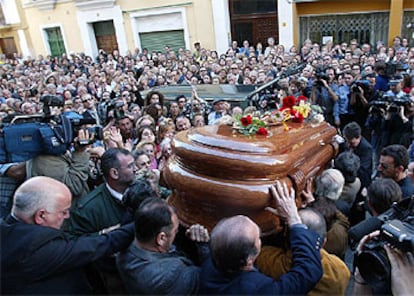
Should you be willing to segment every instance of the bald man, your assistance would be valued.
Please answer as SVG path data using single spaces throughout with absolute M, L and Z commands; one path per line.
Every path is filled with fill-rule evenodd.
M 96 260 L 127 248 L 133 239 L 133 225 L 130 224 L 101 236 L 70 239 L 60 228 L 64 220 L 69 217 L 69 210 L 71 203 L 71 194 L 66 185 L 48 177 L 33 177 L 22 184 L 15 192 L 11 214 L 1 226 L 0 231 L 1 239 L 1 294 L 88 294 L 92 293 L 83 268 L 86 265 Z
M 285 220 L 290 229 L 290 243 L 292 251 L 292 268 L 277 281 L 259 272 L 253 265 L 261 250 L 260 229 L 250 218 L 240 215 L 222 220 L 213 229 L 210 242 L 211 258 L 203 264 L 200 276 L 200 294 L 213 294 L 217 295 L 230 294 L 266 295 L 305 294 L 312 289 L 322 276 L 322 270 L 320 252 L 322 245 L 322 238 L 316 233 L 308 229 L 301 221 L 296 207 L 294 190 L 289 191 L 286 184 L 278 182 L 270 190 L 272 196 L 275 200 L 276 208 L 269 208 L 265 209 Z

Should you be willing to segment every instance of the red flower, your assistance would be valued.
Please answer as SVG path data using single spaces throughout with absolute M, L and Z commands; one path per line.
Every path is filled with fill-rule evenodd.
M 282 103 L 282 107 L 283 109 L 288 108 L 290 108 L 294 106 L 295 104 L 296 106 L 296 98 L 293 96 L 288 96 L 284 98 L 283 97 Z
M 247 126 L 251 124 L 252 124 L 252 116 L 250 115 L 245 116 L 247 117 L 242 117 L 240 121 L 242 122 L 240 123 L 244 126 Z
M 293 117 L 292 121 L 298 123 L 302 123 L 304 120 L 304 116 L 299 112 L 295 112 L 293 115 L 292 113 Z
M 308 97 L 301 95 L 299 96 L 298 96 L 297 100 L 298 104 L 300 101 L 304 101 L 306 104 L 307 98 Z
M 266 128 L 262 127 L 261 127 L 256 131 L 256 135 L 262 135 L 267 136 L 268 134 L 268 132 Z

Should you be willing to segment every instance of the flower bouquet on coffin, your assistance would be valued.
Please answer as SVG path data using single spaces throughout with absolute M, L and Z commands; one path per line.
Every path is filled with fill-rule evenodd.
M 259 117 L 249 114 L 245 116 L 243 116 L 239 115 L 234 117 L 233 128 L 234 129 L 238 131 L 240 133 L 246 135 L 256 135 L 267 136 L 269 132 L 266 128 L 266 122 Z
M 290 129 L 285 122 L 290 121 L 297 123 L 302 123 L 305 121 L 310 122 L 312 126 L 318 125 L 325 120 L 322 114 L 322 109 L 317 105 L 311 105 L 307 98 L 304 96 L 300 96 L 296 98 L 293 96 L 288 96 L 282 99 L 282 107 L 274 112 L 277 118 L 283 118 L 282 122 L 286 130 Z

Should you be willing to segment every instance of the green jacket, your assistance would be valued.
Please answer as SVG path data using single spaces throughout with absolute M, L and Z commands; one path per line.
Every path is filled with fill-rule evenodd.
M 107 188 L 105 182 L 96 188 L 87 195 L 77 200 L 72 207 L 70 217 L 65 225 L 65 230 L 71 234 L 76 236 L 87 235 L 98 235 L 99 231 L 101 230 L 117 224 L 121 222 L 126 212 L 126 208 L 121 203 L 112 196 Z
M 69 153 L 60 156 L 50 155 L 40 155 L 28 161 L 26 166 L 27 178 L 38 176 L 47 176 L 55 179 L 67 185 L 71 192 L 74 200 L 85 196 L 89 193 L 89 188 L 87 182 L 89 174 L 89 154 L 84 152 L 75 152 L 71 154 Z

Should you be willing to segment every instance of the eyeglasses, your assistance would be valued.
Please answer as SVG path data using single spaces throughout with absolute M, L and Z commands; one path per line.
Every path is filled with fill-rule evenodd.
M 388 164 L 382 163 L 380 161 L 379 166 L 381 167 L 385 170 L 389 168 L 390 166 L 391 165 L 386 165 Z
M 86 98 L 81 100 L 83 101 L 81 102 L 86 102 L 94 100 L 91 98 Z

